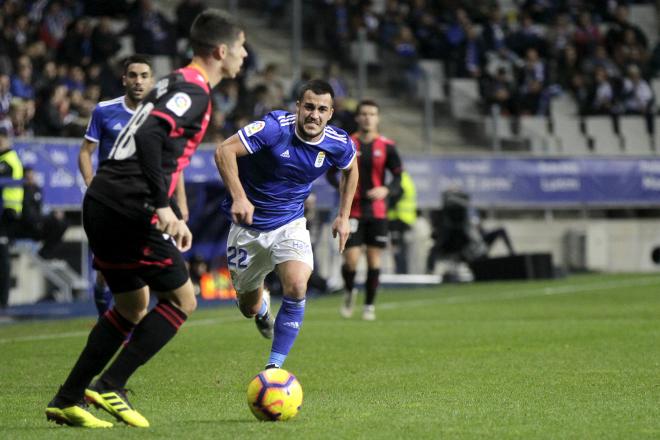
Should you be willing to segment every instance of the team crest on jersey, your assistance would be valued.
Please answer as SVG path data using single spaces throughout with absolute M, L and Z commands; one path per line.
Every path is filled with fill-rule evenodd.
M 316 168 L 320 168 L 323 165 L 325 157 L 325 153 L 323 152 L 319 152 L 316 158 L 314 165 Z
M 166 104 L 166 107 L 175 114 L 180 117 L 191 107 L 191 99 L 189 95 L 182 92 L 178 92 L 171 97 Z
M 255 134 L 262 130 L 265 126 L 265 122 L 263 121 L 256 121 L 247 125 L 244 129 L 245 134 L 249 137 L 250 137 Z

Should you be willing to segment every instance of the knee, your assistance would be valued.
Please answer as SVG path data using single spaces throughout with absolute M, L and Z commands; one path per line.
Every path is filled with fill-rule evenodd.
M 194 295 L 195 294 L 184 297 L 186 298 L 180 298 L 177 303 L 176 306 L 188 316 L 190 316 L 197 308 L 198 303 L 196 298 Z
M 249 318 L 255 317 L 258 312 L 256 305 L 242 303 L 239 301 L 238 307 L 244 317 Z
M 302 299 L 305 297 L 307 290 L 307 279 L 296 279 L 290 281 L 283 286 L 284 295 L 297 299 Z
M 138 304 L 126 305 L 116 303 L 114 307 L 121 316 L 135 324 L 141 321 L 142 318 L 146 315 L 147 311 L 147 305 L 136 305 Z

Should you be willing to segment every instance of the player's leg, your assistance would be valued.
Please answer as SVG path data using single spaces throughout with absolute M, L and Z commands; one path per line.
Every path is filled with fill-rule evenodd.
M 275 321 L 273 342 L 270 355 L 266 367 L 282 367 L 299 333 L 303 321 L 306 302 L 305 298 L 307 289 L 307 284 L 313 269 L 306 262 L 292 260 L 278 264 L 277 272 L 283 286 L 283 299 Z
M 149 422 L 133 408 L 126 397 L 125 390 L 126 383 L 139 367 L 145 364 L 170 341 L 197 306 L 193 285 L 190 279 L 182 256 L 171 241 L 164 239 L 161 233 L 154 230 L 148 240 L 151 251 L 149 256 L 159 261 L 169 260 L 171 264 L 163 266 L 149 265 L 139 270 L 140 276 L 149 286 L 158 299 L 158 304 L 141 319 L 133 331 L 132 336 L 124 348 L 92 387 L 87 391 L 86 396 L 96 404 L 127 424 L 138 427 L 149 427 Z M 113 289 L 113 283 L 108 279 L 109 286 Z
M 266 339 L 272 339 L 274 322 L 270 308 L 270 294 L 263 286 L 264 277 L 275 267 L 270 260 L 268 242 L 274 233 L 258 233 L 232 224 L 227 241 L 227 252 L 228 266 L 231 276 L 233 285 L 238 295 L 237 304 L 242 314 L 248 318 L 254 318 L 257 329 Z
M 350 318 L 353 312 L 357 296 L 357 290 L 355 287 L 355 279 L 358 262 L 362 252 L 362 246 L 364 242 L 364 230 L 363 223 L 357 219 L 351 218 L 350 223 L 351 233 L 347 241 L 343 255 L 343 263 L 341 268 L 341 272 L 344 283 L 344 293 L 340 309 L 340 315 L 345 318 Z
M 382 220 L 378 219 L 370 222 L 367 228 L 366 234 L 367 254 L 367 270 L 365 304 L 362 319 L 370 321 L 375 320 L 375 301 L 379 285 L 379 281 L 381 264 L 381 258 L 382 250 L 386 247 L 388 240 L 388 225 L 387 220 Z
M 345 318 L 349 318 L 352 316 L 358 292 L 355 286 L 355 279 L 357 266 L 362 253 L 362 245 L 354 245 L 350 247 L 346 247 L 343 254 L 342 277 L 344 281 L 344 293 L 340 309 L 341 316 Z
M 363 312 L 362 319 L 371 321 L 375 319 L 375 301 L 379 284 L 379 280 L 381 261 L 382 248 L 371 246 L 367 246 L 367 260 L 368 266 L 366 284 L 365 306 Z
M 94 427 L 106 427 L 112 425 L 98 419 L 86 411 L 81 404 L 86 390 L 94 376 L 98 375 L 119 349 L 126 337 L 145 313 L 148 303 L 148 291 L 146 287 L 140 287 L 131 291 L 124 292 L 118 296 L 115 307 L 105 312 L 99 319 L 90 333 L 87 342 L 75 364 L 64 383 L 48 406 L 46 412 L 47 418 L 56 422 L 73 426 Z
M 306 223 L 305 219 L 301 218 L 273 232 L 271 245 L 272 261 L 276 266 L 276 270 L 282 284 L 283 292 L 283 299 L 275 321 L 273 342 L 270 355 L 266 367 L 281 367 L 288 355 L 302 325 L 305 309 L 305 298 L 307 290 L 308 281 L 314 266 L 314 262 L 309 231 L 305 228 Z
M 101 272 L 97 272 L 93 291 L 94 295 L 94 300 L 99 316 L 101 316 L 111 307 L 112 303 L 112 294 L 109 289 Z

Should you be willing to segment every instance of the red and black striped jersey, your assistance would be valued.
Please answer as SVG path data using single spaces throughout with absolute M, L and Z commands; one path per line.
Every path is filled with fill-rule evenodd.
M 396 197 L 401 190 L 400 185 L 400 177 L 402 170 L 402 164 L 393 141 L 383 136 L 378 136 L 372 143 L 362 143 L 356 133 L 352 137 L 356 146 L 359 171 L 359 181 L 352 205 L 350 214 L 350 218 L 368 219 L 372 218 L 379 219 L 387 219 L 387 199 L 377 200 L 369 200 L 366 194 L 371 188 L 387 185 L 390 191 L 389 197 Z M 385 184 L 387 169 L 392 175 L 392 179 L 388 185 Z
M 175 71 L 158 81 L 154 88 L 138 107 L 128 123 L 119 134 L 106 161 L 100 166 L 87 192 L 89 196 L 127 216 L 140 219 L 151 219 L 156 208 L 167 206 L 169 198 L 173 195 L 181 171 L 190 163 L 190 158 L 203 138 L 210 120 L 211 110 L 210 88 L 203 72 L 193 64 Z

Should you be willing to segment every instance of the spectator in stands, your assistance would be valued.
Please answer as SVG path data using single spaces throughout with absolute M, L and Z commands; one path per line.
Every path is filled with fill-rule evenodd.
M 13 98 L 10 103 L 9 114 L 9 118 L 11 122 L 11 134 L 16 137 L 25 136 L 31 136 L 33 133 L 32 123 L 35 113 L 34 101 L 30 100 L 25 100 L 18 98 Z
M 523 14 L 520 20 L 520 28 L 515 32 L 509 35 L 507 41 L 507 45 L 520 56 L 524 56 L 530 48 L 535 49 L 538 54 L 546 54 L 546 43 L 539 28 L 535 25 L 531 17 L 527 14 Z
M 436 17 L 430 11 L 422 11 L 419 21 L 413 29 L 416 38 L 419 43 L 419 53 L 421 58 L 432 59 L 440 59 L 442 56 L 445 49 L 445 43 L 442 37 Z
M 93 29 L 88 19 L 82 18 L 78 18 L 70 24 L 65 35 L 58 48 L 58 53 L 57 60 L 70 66 L 87 66 L 92 62 L 93 48 L 93 42 L 92 35 Z
M 63 210 L 54 210 L 50 212 L 44 212 L 42 190 L 36 179 L 35 171 L 29 167 L 24 167 L 24 179 L 23 190 L 24 194 L 22 212 L 19 225 L 16 234 L 16 238 L 28 238 L 43 243 L 38 253 L 42 258 L 48 259 L 55 257 L 58 248 L 62 242 L 62 238 L 68 226 Z
M 160 11 L 157 10 L 152 0 L 138 0 L 136 6 L 136 10 L 129 15 L 129 21 L 126 32 L 132 36 L 134 48 L 135 52 L 151 55 L 176 55 L 176 41 L 175 28 Z
M 602 43 L 603 38 L 597 25 L 593 23 L 591 14 L 587 11 L 583 9 L 579 14 L 573 37 L 573 41 L 576 47 L 578 54 L 581 58 L 587 57 L 592 55 L 597 47 Z
M 648 48 L 648 40 L 640 28 L 629 21 L 629 8 L 625 5 L 620 3 L 616 6 L 614 21 L 610 25 L 605 38 L 609 54 L 615 54 L 618 45 L 625 43 L 625 34 L 627 30 L 632 31 L 635 41 L 645 48 Z
M 620 76 L 620 69 L 608 55 L 606 47 L 603 45 L 596 46 L 596 48 L 592 57 L 588 58 L 584 63 L 583 68 L 585 72 L 595 77 L 595 72 L 596 68 L 600 67 L 604 69 L 610 78 L 614 78 Z
M 604 67 L 597 67 L 595 71 L 595 82 L 592 88 L 590 103 L 591 101 L 590 112 L 591 114 L 600 115 L 611 115 L 615 109 L 615 92 L 607 72 Z
M 542 107 L 542 100 L 547 76 L 545 64 L 535 48 L 531 47 L 527 49 L 524 67 L 521 70 L 519 76 L 519 87 L 520 91 L 519 106 L 519 110 L 521 114 L 534 115 L 539 114 Z
M 10 91 L 13 96 L 29 100 L 34 99 L 35 95 L 33 86 L 32 85 L 32 80 L 33 72 L 32 63 L 29 57 L 25 56 L 21 56 L 17 61 L 17 73 L 11 77 L 11 82 Z
M 579 72 L 572 77 L 570 85 L 570 91 L 578 107 L 578 113 L 583 116 L 589 114 L 591 107 L 591 92 L 584 74 Z
M 49 49 L 54 50 L 58 48 L 60 43 L 64 38 L 69 24 L 74 18 L 71 10 L 62 7 L 61 1 L 55 0 L 50 3 L 47 8 L 39 31 L 40 39 L 45 42 Z
M 568 15 L 568 14 L 563 13 L 556 16 L 555 24 L 550 28 L 546 39 L 548 40 L 549 48 L 549 55 L 555 57 L 564 50 L 564 48 L 572 42 L 574 33 L 572 24 Z
M 556 83 L 557 83 L 564 89 L 570 89 L 572 83 L 575 76 L 581 73 L 581 68 L 577 50 L 575 46 L 569 43 L 561 52 L 556 64 L 556 69 L 554 77 Z
M 10 92 L 10 79 L 9 75 L 5 74 L 0 74 L 0 120 L 8 117 L 10 105 L 12 99 L 12 95 Z
M 481 34 L 484 44 L 484 49 L 487 51 L 499 51 L 501 48 L 506 47 L 506 28 L 501 16 L 501 10 L 498 4 L 492 6 L 489 12 L 488 20 L 483 29 Z
M 181 39 L 189 37 L 190 28 L 196 16 L 208 8 L 204 1 L 200 0 L 180 0 L 176 8 L 177 25 L 176 23 L 177 38 Z
M 62 136 L 67 125 L 70 121 L 69 113 L 70 103 L 66 86 L 60 84 L 51 89 L 49 94 L 40 106 L 40 111 L 36 113 L 34 122 L 35 126 L 35 134 L 38 136 Z
M 641 73 L 639 67 L 635 65 L 630 65 L 627 70 L 627 75 L 623 82 L 622 98 L 624 111 L 629 114 L 646 114 L 653 113 L 653 109 L 654 99 L 653 92 L 649 84 L 645 79 L 641 77 Z
M 477 30 L 473 25 L 468 23 L 464 28 L 465 38 L 459 52 L 459 61 L 457 73 L 457 77 L 465 77 L 478 79 L 481 77 L 484 54 L 483 44 Z
M 487 80 L 484 87 L 484 96 L 487 106 L 486 113 L 490 113 L 493 110 L 503 115 L 511 115 L 516 114 L 515 88 L 511 77 L 508 76 L 505 68 L 499 68 L 495 76 Z
M 91 38 L 92 46 L 92 63 L 107 63 L 109 59 L 115 55 L 121 48 L 119 38 L 112 29 L 112 24 L 109 17 L 105 16 L 100 18 L 98 24 L 94 27 Z

